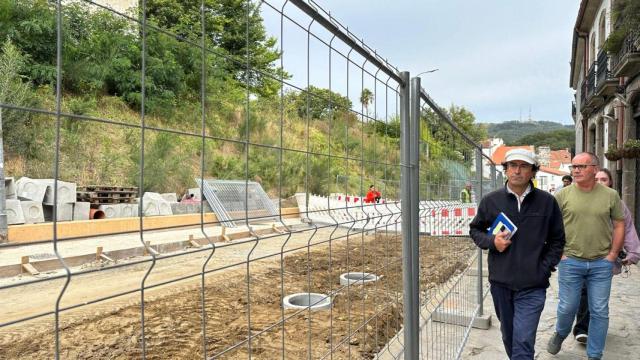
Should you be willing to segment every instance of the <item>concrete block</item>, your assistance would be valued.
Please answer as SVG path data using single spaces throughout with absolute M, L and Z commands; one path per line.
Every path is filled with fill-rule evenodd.
M 44 212 L 42 203 L 35 201 L 19 201 L 22 208 L 25 221 L 26 224 L 42 223 L 45 221 L 44 216 Z
M 143 211 L 142 211 L 144 216 L 156 216 L 160 215 L 159 206 L 157 201 L 152 200 L 148 199 L 150 200 L 145 200 L 142 205 L 143 207 Z
M 76 183 L 67 182 L 58 180 L 57 183 L 58 192 L 57 195 L 57 203 L 76 203 L 76 192 L 77 188 Z M 54 202 L 54 179 L 45 179 L 39 180 L 43 183 L 48 185 L 43 202 L 45 204 L 52 205 Z
M 158 193 L 146 192 L 143 196 L 144 211 L 143 212 L 145 216 L 170 215 L 172 215 L 171 205 Z
M 138 215 L 138 204 L 119 204 L 120 206 L 120 216 L 124 218 L 129 217 L 137 217 Z
M 60 203 L 56 205 L 57 213 L 57 221 L 71 221 L 73 218 L 73 204 L 69 203 Z M 54 205 L 43 204 L 44 216 L 45 221 L 53 221 L 53 211 Z
M 165 193 L 161 194 L 161 196 L 164 200 L 170 203 L 174 203 L 178 201 L 177 198 L 177 194 L 175 193 Z
M 159 202 L 159 207 L 160 215 L 173 215 L 172 209 L 171 208 L 170 203 L 166 202 L 161 202 L 160 204 Z
M 13 177 L 6 177 L 5 180 L 5 198 L 8 199 L 17 199 L 17 191 L 15 182 Z
M 118 218 L 122 217 L 121 214 L 121 209 L 120 204 L 103 204 L 98 207 L 100 210 L 104 212 L 105 216 L 105 218 L 110 219 Z
M 90 207 L 90 203 L 88 202 L 77 202 L 73 204 L 73 220 L 89 220 Z
M 172 213 L 177 215 L 180 214 L 189 214 L 192 209 L 189 205 L 192 205 L 188 203 L 184 203 L 172 202 L 170 204 L 172 212 Z
M 450 309 L 446 310 L 438 309 L 432 314 L 432 320 L 436 322 L 440 322 L 450 324 L 464 326 L 468 326 L 470 323 L 473 328 L 476 328 L 486 330 L 491 327 L 491 314 L 486 314 L 479 316 L 472 317 L 464 313 L 460 310 L 456 310 Z
M 200 213 L 201 211 L 201 203 L 189 203 L 187 204 L 189 213 Z M 205 207 L 205 212 L 207 212 L 207 207 Z M 205 203 L 207 206 L 209 205 Z M 210 210 L 209 212 L 211 212 Z
M 25 221 L 22 208 L 19 200 L 13 199 L 6 199 L 6 207 L 7 223 L 8 225 L 19 224 L 23 224 Z
M 28 200 L 35 201 L 39 203 L 43 202 L 47 189 L 47 185 L 36 180 L 26 177 L 22 177 L 16 181 L 16 185 L 17 195 L 20 200 Z

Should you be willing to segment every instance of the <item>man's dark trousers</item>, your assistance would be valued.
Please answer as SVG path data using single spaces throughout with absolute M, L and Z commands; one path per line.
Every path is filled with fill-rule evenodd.
M 516 291 L 492 283 L 490 287 L 496 313 L 501 325 L 502 338 L 508 357 L 513 360 L 533 359 L 536 334 L 540 317 L 545 304 L 546 292 L 546 288 L 533 288 Z

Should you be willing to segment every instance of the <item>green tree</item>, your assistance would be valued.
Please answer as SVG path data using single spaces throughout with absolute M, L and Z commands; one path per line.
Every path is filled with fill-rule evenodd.
M 276 38 L 267 36 L 258 3 L 242 0 L 205 0 L 205 25 L 206 45 L 219 53 L 226 55 L 228 59 L 217 59 L 217 63 L 226 69 L 231 76 L 243 85 L 248 84 L 251 91 L 263 96 L 272 96 L 277 94 L 281 85 L 277 79 L 281 77 L 288 78 L 287 74 L 274 64 L 280 58 L 280 54 L 276 47 Z M 147 4 L 148 18 L 160 26 L 170 30 L 179 36 L 193 40 L 201 39 L 201 19 L 200 2 L 188 0 L 149 0 Z
M 360 102 L 363 106 L 365 110 L 365 114 L 369 116 L 369 111 L 368 107 L 372 102 L 374 98 L 373 93 L 368 88 L 364 88 L 361 93 L 360 98 Z
M 32 107 L 38 102 L 29 83 L 27 78 L 21 75 L 26 63 L 26 59 L 8 39 L 3 45 L 0 54 L 0 103 L 21 107 Z M 0 138 L 4 143 L 5 148 L 11 153 L 28 155 L 32 154 L 33 149 L 31 145 L 35 134 L 33 120 L 33 113 L 26 111 L 13 110 L 0 108 Z
M 566 130 L 562 129 L 560 130 L 556 130 L 549 132 L 539 132 L 532 134 L 526 135 L 519 139 L 511 142 L 508 142 L 507 145 L 533 145 L 537 147 L 540 146 L 549 146 L 551 150 L 559 150 L 569 148 L 572 153 L 575 153 L 575 132 L 571 130 Z
M 335 118 L 349 111 L 352 107 L 352 103 L 348 98 L 330 90 L 313 86 L 309 86 L 305 91 L 288 93 L 286 101 L 292 101 L 299 117 L 305 119 L 308 113 L 311 119 L 328 119 L 329 115 L 333 114 Z

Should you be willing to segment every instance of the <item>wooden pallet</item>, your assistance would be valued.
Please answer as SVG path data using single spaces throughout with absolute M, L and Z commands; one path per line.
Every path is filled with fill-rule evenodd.
M 77 188 L 76 199 L 82 202 L 89 202 L 92 204 L 107 204 L 130 203 L 135 203 L 135 199 L 137 195 L 137 188 L 133 187 L 102 186 L 84 186 Z

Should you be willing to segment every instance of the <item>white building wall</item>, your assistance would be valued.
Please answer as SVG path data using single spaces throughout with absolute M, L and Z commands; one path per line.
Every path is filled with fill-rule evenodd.
M 549 191 L 551 185 L 553 185 L 556 190 L 562 183 L 562 175 L 558 175 L 549 173 L 541 170 L 537 172 L 536 177 L 538 188 L 545 191 Z

